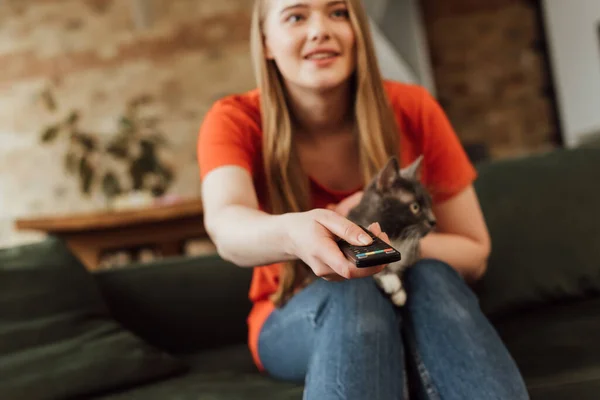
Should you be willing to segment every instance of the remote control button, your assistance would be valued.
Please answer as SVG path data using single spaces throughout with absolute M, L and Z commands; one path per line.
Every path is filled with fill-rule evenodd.
M 383 253 L 384 253 L 384 250 L 377 250 L 373 251 L 362 253 L 358 255 L 359 257 L 364 255 L 365 256 L 369 256 L 378 254 Z

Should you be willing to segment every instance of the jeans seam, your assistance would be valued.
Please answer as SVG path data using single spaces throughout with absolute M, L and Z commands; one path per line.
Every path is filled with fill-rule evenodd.
M 418 374 L 422 381 L 423 386 L 428 397 L 428 400 L 440 400 L 440 397 L 437 391 L 429 373 L 426 367 L 423 362 L 420 354 L 416 348 L 414 348 L 410 351 L 413 353 L 414 360 L 416 364 Z
M 418 385 L 422 387 L 428 400 L 440 400 L 441 398 L 437 390 L 429 372 L 427 369 L 417 346 L 416 339 L 411 331 L 413 328 L 411 318 L 404 318 L 404 336 L 406 345 L 406 349 L 413 361 L 420 381 Z M 408 373 L 408 364 L 404 370 Z

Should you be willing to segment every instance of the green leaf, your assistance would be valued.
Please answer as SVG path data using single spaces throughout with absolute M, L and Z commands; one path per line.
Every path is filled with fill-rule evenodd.
M 124 116 L 120 118 L 119 125 L 119 133 L 122 135 L 128 136 L 135 132 L 135 124 L 134 122 L 131 118 Z
M 158 164 L 156 170 L 156 172 L 161 179 L 167 187 L 172 183 L 174 176 L 173 169 L 169 168 L 163 164 Z
M 142 140 L 140 144 L 141 146 L 141 150 L 140 154 L 131 164 L 129 170 L 135 191 L 143 188 L 144 184 L 144 179 L 147 174 L 153 173 L 157 170 L 158 162 L 154 148 L 154 144 L 146 140 Z
M 76 133 L 73 135 L 73 139 L 74 139 L 80 143 L 84 149 L 88 152 L 95 150 L 97 146 L 96 147 L 96 142 L 95 138 L 90 135 L 82 133 Z
M 80 189 L 84 194 L 89 195 L 91 191 L 91 188 L 94 176 L 94 171 L 86 156 L 80 158 L 79 167 Z
M 140 190 L 143 188 L 144 180 L 146 173 L 141 162 L 137 159 L 131 163 L 129 168 L 129 172 L 132 182 L 132 186 L 133 190 Z
M 68 152 L 65 156 L 64 160 L 65 166 L 65 170 L 69 173 L 74 175 L 77 171 L 78 159 L 76 154 L 72 152 Z
M 60 131 L 60 127 L 57 125 L 54 125 L 46 127 L 41 136 L 41 142 L 44 143 L 49 143 L 55 140 L 58 135 Z
M 109 170 L 104 176 L 102 183 L 102 188 L 103 192 L 107 198 L 112 198 L 122 193 L 122 189 L 118 179 L 115 173 Z
M 52 112 L 56 111 L 57 107 L 56 102 L 52 93 L 49 89 L 44 89 L 41 94 L 41 99 L 47 110 Z
M 151 142 L 157 146 L 168 147 L 168 144 L 166 140 L 163 135 L 159 133 L 154 133 L 156 134 L 148 135 L 147 140 Z
M 142 105 L 148 104 L 152 102 L 153 100 L 152 96 L 148 94 L 143 94 L 133 98 L 129 101 L 128 106 L 131 108 L 136 108 Z
M 109 143 L 106 149 L 107 152 L 115 157 L 115 158 L 123 160 L 127 159 L 129 156 L 129 147 L 126 139 L 122 138 L 119 138 Z
M 79 112 L 75 110 L 73 110 L 69 115 L 66 120 L 66 124 L 71 126 L 76 124 L 79 120 L 80 116 L 79 117 Z
M 165 194 L 167 189 L 165 186 L 161 185 L 155 185 L 155 186 L 151 188 L 151 193 L 152 193 L 154 197 L 159 197 Z
M 155 152 L 156 144 L 152 141 L 147 139 L 143 139 L 140 141 L 141 153 L 141 157 L 151 158 L 155 158 Z

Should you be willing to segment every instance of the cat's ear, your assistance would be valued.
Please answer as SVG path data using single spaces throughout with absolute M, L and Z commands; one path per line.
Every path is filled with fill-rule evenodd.
M 377 177 L 376 184 L 377 189 L 381 191 L 385 190 L 390 188 L 393 182 L 399 177 L 400 173 L 400 169 L 398 159 L 393 155 L 388 161 L 381 171 L 379 173 Z
M 408 166 L 400 170 L 400 174 L 403 178 L 407 179 L 416 180 L 420 180 L 421 176 L 421 168 L 423 159 L 423 155 L 421 155 Z

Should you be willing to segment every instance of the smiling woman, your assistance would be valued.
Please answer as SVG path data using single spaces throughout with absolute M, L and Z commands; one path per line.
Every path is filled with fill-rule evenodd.
M 409 389 L 417 399 L 526 399 L 525 387 L 514 362 L 478 306 L 477 300 L 466 282 L 482 276 L 490 249 L 488 233 L 472 183 L 477 175 L 441 107 L 423 87 L 382 80 L 362 0 L 256 0 L 251 29 L 251 47 L 258 89 L 218 100 L 206 115 L 198 135 L 198 159 L 202 182 L 205 227 L 221 256 L 243 267 L 254 267 L 249 296 L 254 305 L 248 318 L 249 346 L 257 368 L 277 378 L 305 383 L 306 399 L 404 399 Z M 371 278 L 386 266 L 358 268 L 343 255 L 336 243 L 338 237 L 358 246 L 372 242 L 363 229 L 348 220 L 345 213 L 362 198 L 361 190 L 393 155 L 405 166 L 422 156 L 421 180 L 433 191 L 433 209 L 439 229 L 420 240 L 421 259 L 406 271 L 407 307 L 396 309 Z M 376 222 L 366 228 L 387 242 L 388 238 Z

